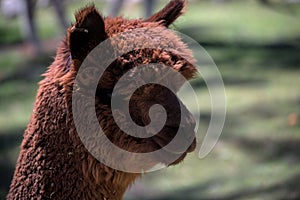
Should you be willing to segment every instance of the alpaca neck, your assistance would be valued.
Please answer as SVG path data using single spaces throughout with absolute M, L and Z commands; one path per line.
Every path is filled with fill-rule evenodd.
M 67 94 L 68 90 L 63 91 L 59 82 L 66 74 L 70 68 L 70 54 L 66 45 L 66 41 L 63 41 L 54 62 L 45 75 L 45 79 L 41 81 L 36 100 L 32 116 L 25 132 L 21 148 L 14 175 L 7 198 L 8 200 L 17 199 L 81 199 L 85 200 L 92 199 L 112 199 L 116 200 L 121 199 L 128 186 L 133 183 L 138 174 L 130 174 L 112 169 L 102 164 L 90 155 L 84 147 L 77 134 L 69 108 L 70 100 Z M 69 84 L 73 83 L 66 77 L 65 77 Z
M 107 199 L 121 200 L 126 190 L 134 181 L 139 175 L 137 174 L 132 174 L 118 171 L 107 167 L 100 163 L 97 163 L 96 166 L 92 167 L 88 172 L 83 169 L 83 173 L 86 180 L 89 185 L 90 192 L 86 193 L 89 194 L 94 194 L 94 196 L 92 196 L 86 199 Z
M 84 147 L 77 135 L 74 126 L 72 126 L 73 120 L 68 115 L 67 107 L 64 96 L 61 94 L 59 88 L 53 84 L 40 87 L 32 116 L 25 132 L 14 176 L 7 199 L 85 199 L 121 199 L 128 186 L 129 186 L 139 174 L 130 174 L 112 169 L 102 164 L 89 154 Z

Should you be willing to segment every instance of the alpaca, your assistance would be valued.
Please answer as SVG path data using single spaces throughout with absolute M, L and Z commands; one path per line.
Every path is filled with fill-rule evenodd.
M 147 27 L 152 28 L 159 27 L 162 32 L 157 34 L 155 40 L 146 42 L 158 42 L 172 43 L 177 50 L 177 54 L 161 49 L 144 49 L 133 51 L 119 57 L 111 64 L 99 81 L 95 97 L 95 111 L 100 125 L 111 142 L 123 149 L 132 152 L 151 152 L 166 146 L 176 135 L 181 117 L 185 132 L 184 137 L 192 138 L 192 143 L 185 152 L 162 151 L 162 155 L 154 157 L 148 160 L 140 160 L 148 169 L 159 163 L 163 163 L 167 165 L 174 165 L 182 161 L 187 154 L 195 149 L 196 142 L 194 129 L 195 123 L 191 113 L 183 106 L 183 110 L 179 111 L 177 106 L 182 103 L 166 88 L 160 88 L 156 85 L 146 85 L 133 94 L 130 101 L 130 112 L 132 120 L 143 127 L 149 123 L 149 108 L 153 105 L 158 103 L 164 106 L 167 111 L 166 124 L 158 134 L 148 138 L 138 138 L 127 134 L 118 127 L 113 118 L 110 101 L 112 89 L 118 80 L 124 73 L 138 65 L 150 63 L 161 63 L 181 73 L 187 80 L 192 78 L 196 72 L 192 53 L 180 39 L 175 34 L 168 30 L 168 26 L 174 22 L 183 12 L 186 5 L 185 0 L 172 0 L 161 10 L 147 19 L 140 19 L 130 20 L 120 17 L 113 18 L 109 17 L 103 18 L 93 5 L 87 6 L 75 14 L 76 22 L 68 28 L 66 37 L 59 47 L 54 61 L 49 67 L 40 83 L 32 115 L 25 131 L 14 175 L 7 198 L 8 200 L 17 199 L 85 199 L 121 199 L 126 190 L 142 173 L 132 173 L 114 169 L 97 160 L 84 146 L 77 133 L 72 113 L 72 91 L 76 74 L 88 54 L 101 42 L 119 33 L 136 28 Z M 164 154 L 175 154 L 178 158 L 171 163 L 165 163 Z M 177 80 L 169 79 L 178 89 Z M 83 113 L 81 117 L 90 117 Z M 110 157 L 106 159 L 115 159 Z

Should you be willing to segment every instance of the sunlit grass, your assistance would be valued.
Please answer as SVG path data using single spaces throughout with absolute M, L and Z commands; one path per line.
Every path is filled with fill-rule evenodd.
M 26 123 L 28 123 L 30 115 L 32 111 L 37 85 L 30 82 L 30 83 L 22 81 L 13 81 L 8 83 L 2 84 L 0 88 L 0 97 L 1 95 L 0 104 L 0 111 L 1 109 L 0 116 L 0 134 L 9 130 L 19 128 L 24 128 Z
M 223 4 L 217 3 L 212 3 L 212 1 L 195 1 L 188 7 L 186 16 L 179 20 L 178 25 L 183 28 L 199 27 L 188 33 L 199 41 L 210 41 L 238 43 L 267 43 L 288 40 L 298 38 L 300 30 L 299 21 L 300 18 L 299 5 L 294 5 L 290 7 L 284 6 L 272 7 L 263 6 L 252 0 L 247 0 L 243 1 L 229 1 Z
M 187 33 L 199 41 L 219 42 L 229 44 L 222 47 L 206 47 L 208 52 L 214 60 L 224 80 L 227 99 L 227 113 L 225 126 L 219 141 L 211 153 L 206 158 L 199 160 L 197 152 L 188 156 L 186 160 L 179 165 L 145 175 L 137 184 L 146 188 L 143 197 L 154 195 L 173 195 L 179 199 L 185 199 L 181 195 L 189 195 L 197 199 L 201 198 L 226 197 L 232 194 L 254 190 L 250 196 L 241 196 L 236 199 L 272 199 L 289 197 L 289 179 L 299 176 L 300 172 L 299 158 L 294 151 L 294 146 L 300 139 L 300 121 L 290 126 L 289 118 L 292 113 L 299 116 L 300 107 L 299 78 L 300 70 L 299 49 L 262 48 L 261 44 L 265 45 L 285 41 L 292 41 L 300 36 L 300 6 L 290 8 L 294 12 L 288 12 L 287 7 L 273 8 L 260 6 L 254 1 L 247 1 L 230 1 L 225 4 L 217 4 L 210 1 L 192 1 L 185 16 L 181 18 L 176 22 L 174 27 Z M 33 78 L 24 81 L 21 77 L 0 83 L 0 135 L 11 134 L 23 134 L 21 130 L 25 129 L 30 117 L 38 85 L 39 73 L 51 62 L 41 60 L 41 68 L 32 68 Z M 0 55 L 0 79 L 8 76 L 34 62 L 30 61 L 17 51 L 2 51 Z M 200 126 L 197 134 L 200 146 L 208 125 L 207 117 L 210 113 L 210 98 L 204 85 L 201 81 L 191 83 L 199 100 L 200 111 L 203 116 L 200 120 Z M 51 7 L 38 11 L 38 25 L 41 38 L 63 37 L 64 33 L 60 32 Z M 19 143 L 15 143 L 11 148 L 0 151 L 0 155 L 7 157 L 12 169 L 17 156 Z M 20 37 L 15 31 L 17 27 L 17 21 L 12 21 L 6 33 L 15 32 L 10 36 L 0 37 L 8 43 L 19 41 Z M 74 22 L 73 11 L 86 4 L 86 2 L 76 2 L 68 8 L 68 19 Z M 124 11 L 131 18 L 140 15 L 139 12 L 131 12 L 132 8 L 126 7 Z M 191 111 L 195 112 L 196 106 L 191 103 L 189 96 L 185 97 Z M 266 190 L 287 181 L 286 186 L 276 190 Z M 237 43 L 250 44 L 251 47 L 241 48 Z M 96 3 L 100 9 L 105 8 L 103 3 Z M 255 193 L 256 190 L 265 188 L 265 192 Z M 3 19 L 0 19 L 0 26 L 3 26 Z M 134 9 L 142 9 L 140 5 Z M 143 199 L 143 198 L 128 198 L 126 199 Z M 190 27 L 195 29 L 186 29 Z

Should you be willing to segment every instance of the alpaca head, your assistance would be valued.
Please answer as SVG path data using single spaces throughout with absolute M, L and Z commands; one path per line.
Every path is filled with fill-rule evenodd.
M 73 63 L 70 70 L 74 80 L 77 74 L 78 87 L 76 91 L 82 96 L 94 95 L 94 108 L 98 122 L 109 141 L 119 148 L 131 153 L 130 156 L 119 153 L 111 154 L 112 150 L 100 137 L 99 141 L 92 138 L 88 132 L 98 132 L 92 128 L 82 128 L 93 147 L 93 155 L 97 158 L 97 154 L 101 155 L 102 161 L 113 160 L 111 163 L 121 162 L 117 165 L 123 166 L 127 163 L 138 163 L 134 166 L 140 165 L 138 169 L 146 170 L 160 163 L 168 166 L 182 161 L 187 154 L 195 149 L 196 142 L 194 133 L 195 123 L 193 116 L 177 97 L 176 93 L 186 80 L 192 78 L 196 72 L 192 53 L 175 33 L 167 28 L 182 14 L 186 2 L 182 0 L 173 0 L 163 9 L 146 20 L 139 19 L 135 20 L 130 20 L 119 17 L 113 18 L 109 17 L 103 18 L 93 6 L 86 7 L 76 14 L 76 21 L 68 30 L 67 40 Z M 84 65 L 92 65 L 87 68 L 88 73 L 82 76 L 78 73 Z M 79 120 L 90 119 L 90 115 L 80 111 Z M 88 104 L 82 103 L 82 99 L 72 104 L 86 111 L 82 106 Z M 96 81 L 97 88 L 90 93 L 88 85 Z M 158 152 L 146 158 L 136 156 L 142 154 L 156 151 Z M 117 55 L 111 63 L 106 63 L 105 59 L 111 55 Z M 176 136 L 177 143 L 167 146 Z M 99 74 L 99 70 L 103 70 L 101 78 L 94 74 Z M 108 49 L 112 50 L 105 56 L 103 56 Z M 129 115 L 125 115 L 127 108 Z M 181 144 L 185 148 L 178 148 Z M 101 44 L 106 42 L 106 46 Z M 122 79 L 122 84 L 118 84 Z

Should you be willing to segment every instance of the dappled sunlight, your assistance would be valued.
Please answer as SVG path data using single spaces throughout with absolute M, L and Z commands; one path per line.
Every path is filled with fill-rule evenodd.
M 272 7 L 267 7 L 259 4 L 255 1 L 230 1 L 218 4 L 211 1 L 192 1 L 185 15 L 172 27 L 197 40 L 204 47 L 214 60 L 220 71 L 225 85 L 227 100 L 227 113 L 225 125 L 219 141 L 211 153 L 203 159 L 198 159 L 198 152 L 192 153 L 180 165 L 143 175 L 147 177 L 137 181 L 125 195 L 126 200 L 146 199 L 150 200 L 185 199 L 217 199 L 221 200 L 240 199 L 296 199 L 300 197 L 300 153 L 299 149 L 300 141 L 300 95 L 299 91 L 300 79 L 300 63 L 299 50 L 300 28 L 299 24 L 300 14 L 300 7 L 297 3 L 293 7 L 277 3 Z M 27 56 L 18 29 L 18 24 L 14 18 L 7 27 L 4 19 L 0 19 L 0 33 L 6 36 L 0 38 L 0 176 L 0 199 L 4 197 L 7 192 L 13 173 L 23 133 L 32 111 L 32 107 L 41 75 L 53 60 L 55 50 L 51 41 L 57 41 L 64 37 L 53 21 L 48 7 L 38 12 L 41 37 L 45 45 L 51 43 L 39 57 Z M 205 81 L 201 78 L 190 82 L 200 100 L 200 123 L 197 135 L 198 141 L 198 151 L 207 130 L 211 115 L 211 106 Z M 76 2 L 68 7 L 68 17 L 73 21 L 71 13 L 84 3 Z M 192 113 L 197 108 L 193 104 L 190 108 Z M 141 5 L 135 5 L 134 9 L 138 9 Z M 129 18 L 137 15 L 129 13 Z M 131 9 L 126 7 L 124 12 Z

